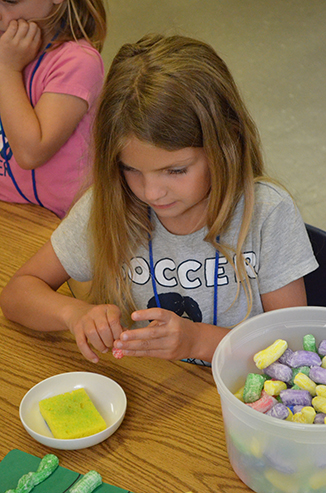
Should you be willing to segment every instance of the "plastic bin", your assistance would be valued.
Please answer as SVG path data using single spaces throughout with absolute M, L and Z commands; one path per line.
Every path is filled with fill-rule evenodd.
M 296 307 L 272 311 L 252 318 L 240 324 L 223 339 L 215 351 L 212 363 L 213 375 L 221 401 L 227 447 L 230 462 L 234 470 L 241 480 L 256 493 L 326 493 L 326 425 L 307 425 L 280 420 L 255 411 L 236 398 L 233 393 L 243 386 L 248 372 L 260 373 L 253 361 L 253 355 L 271 344 L 277 339 L 283 339 L 287 341 L 290 348 L 294 350 L 302 349 L 303 335 L 312 334 L 316 337 L 317 347 L 320 341 L 326 338 L 326 307 Z

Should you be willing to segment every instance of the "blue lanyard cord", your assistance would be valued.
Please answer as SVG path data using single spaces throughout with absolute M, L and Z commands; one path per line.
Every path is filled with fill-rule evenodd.
M 32 170 L 31 171 L 32 181 L 34 196 L 36 200 L 41 207 L 45 207 L 44 206 L 40 200 L 38 196 L 37 190 L 36 183 L 35 169 L 34 169 Z
M 33 202 L 28 199 L 19 187 L 12 172 L 8 158 L 6 150 L 5 133 L 2 124 L 1 117 L 0 120 L 0 128 L 2 136 L 3 148 L 4 154 L 4 158 L 8 173 L 17 191 L 27 202 L 32 204 Z
M 161 306 L 158 295 L 157 290 L 155 278 L 154 266 L 153 259 L 152 241 L 150 237 L 148 242 L 149 248 L 149 257 L 150 267 L 151 279 L 154 295 L 156 303 L 157 308 L 161 308 Z
M 219 257 L 219 252 L 216 248 L 215 255 L 214 281 L 214 290 L 213 325 L 217 325 L 218 301 L 218 279 Z M 159 309 L 161 306 L 158 294 L 156 285 L 155 276 L 153 256 L 153 251 L 152 240 L 149 234 L 148 247 L 149 245 L 149 259 L 151 279 L 156 305 Z M 149 209 L 149 218 L 151 217 L 151 213 Z M 219 241 L 219 237 L 217 237 L 217 242 Z
M 213 321 L 213 325 L 217 326 L 217 322 L 218 302 L 218 277 L 219 257 L 219 252 L 216 248 L 215 255 L 215 259 L 214 278 L 214 310 Z
M 155 278 L 154 266 L 153 257 L 153 252 L 151 236 L 149 233 L 148 237 L 149 241 L 148 240 L 149 252 L 149 257 L 150 267 L 151 279 L 156 305 L 159 309 L 161 306 L 158 295 L 157 290 Z M 151 210 L 149 207 L 148 212 L 148 216 L 150 222 L 151 220 Z

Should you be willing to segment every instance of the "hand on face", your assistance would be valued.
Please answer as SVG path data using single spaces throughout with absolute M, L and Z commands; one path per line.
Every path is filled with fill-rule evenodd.
M 107 352 L 113 345 L 114 339 L 119 339 L 123 329 L 120 323 L 121 312 L 117 306 L 113 305 L 87 305 L 75 311 L 68 323 L 69 328 L 71 332 L 75 337 L 77 345 L 79 349 L 85 358 L 93 362 L 98 362 L 98 357 L 91 347 L 102 353 Z
M 36 58 L 36 57 L 41 45 L 41 30 L 35 22 L 29 22 L 22 19 L 10 21 L 7 29 L 0 38 L 0 70 L 2 70 L 2 76 L 6 76 L 6 71 L 16 71 L 21 72 L 25 67 L 29 63 Z
M 142 321 L 153 320 L 147 327 L 140 329 L 129 330 L 122 333 L 119 340 L 115 340 L 114 347 L 122 350 L 123 356 L 143 356 L 156 357 L 169 360 L 177 360 L 185 358 L 192 357 L 192 352 L 193 342 L 196 338 L 198 334 L 198 329 L 195 323 L 188 319 L 183 318 L 168 310 L 157 308 L 136 311 L 132 315 L 133 321 Z

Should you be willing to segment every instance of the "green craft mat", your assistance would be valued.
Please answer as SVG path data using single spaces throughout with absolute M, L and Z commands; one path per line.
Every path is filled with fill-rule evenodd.
M 36 471 L 43 457 L 37 457 L 16 449 L 8 453 L 0 463 L 0 493 L 4 493 L 9 489 L 15 489 L 20 478 L 26 473 Z M 59 466 L 45 481 L 34 487 L 31 493 L 68 493 L 69 489 L 77 479 L 83 477 L 76 472 Z M 124 489 L 104 483 L 96 489 L 93 493 L 133 493 Z M 94 469 L 90 466 L 89 470 Z

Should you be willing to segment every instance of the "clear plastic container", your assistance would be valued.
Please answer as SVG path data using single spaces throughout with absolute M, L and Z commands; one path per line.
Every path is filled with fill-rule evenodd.
M 254 365 L 253 358 L 255 353 L 269 346 L 277 339 L 283 339 L 287 341 L 290 348 L 294 350 L 302 349 L 303 335 L 312 334 L 316 337 L 317 347 L 321 340 L 326 339 L 326 307 L 297 307 L 272 311 L 252 318 L 240 324 L 223 339 L 215 351 L 212 363 L 213 376 L 220 395 L 229 460 L 235 472 L 245 484 L 257 493 L 326 493 L 326 425 L 307 425 L 276 419 L 258 412 L 247 406 L 232 394 L 244 385 L 246 377 L 249 372 L 263 373 Z

